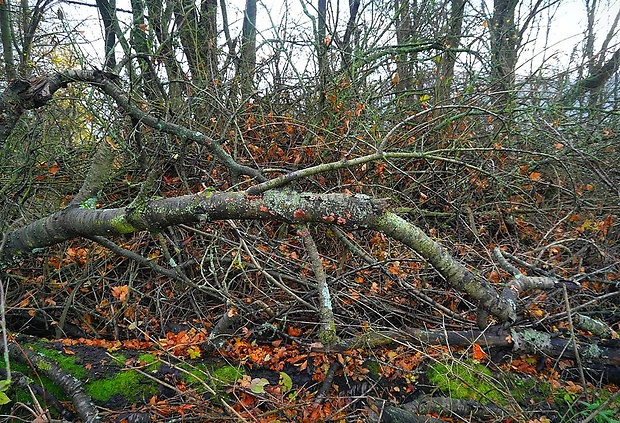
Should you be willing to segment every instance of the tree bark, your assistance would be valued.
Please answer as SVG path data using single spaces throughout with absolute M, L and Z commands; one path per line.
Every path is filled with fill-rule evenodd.
M 515 21 L 515 9 L 520 0 L 494 0 L 494 11 L 490 27 L 491 49 L 491 80 L 494 88 L 497 92 L 497 107 L 501 109 L 508 107 L 511 101 L 515 78 L 515 69 L 517 57 L 517 49 L 520 42 L 518 32 Z
M 103 78 L 114 79 L 118 77 L 112 74 L 95 70 L 93 71 L 69 71 L 61 73 L 57 73 L 46 77 L 34 77 L 27 79 L 18 79 L 13 81 L 3 92 L 0 96 L 0 147 L 4 145 L 24 111 L 41 107 L 47 103 L 59 89 L 64 88 L 71 82 L 80 81 L 86 81 L 90 82 L 105 79 Z
M 409 0 L 395 0 L 396 26 L 396 33 L 397 43 L 399 47 L 410 44 L 413 30 L 412 27 L 412 21 L 410 9 Z M 413 83 L 414 79 L 412 62 L 416 57 L 410 57 L 411 53 L 404 49 L 398 56 L 397 61 L 397 74 L 392 80 L 395 90 L 397 94 L 409 91 L 413 88 Z
M 111 70 L 115 69 L 116 65 L 115 47 L 116 43 L 116 35 L 114 22 L 116 18 L 115 14 L 116 0 L 96 0 L 96 4 L 102 20 L 104 28 L 104 43 L 105 63 L 104 65 L 105 69 Z
M 466 0 L 451 0 L 450 13 L 447 24 L 447 34 L 444 45 L 445 50 L 441 56 L 441 59 L 437 67 L 437 77 L 435 87 L 435 103 L 440 104 L 450 98 L 450 91 L 454 75 L 454 71 L 457 55 L 456 50 L 459 46 L 462 33 L 462 27 Z
M 2 42 L 6 79 L 11 81 L 17 77 L 17 73 L 14 61 L 13 50 L 13 34 L 11 21 L 10 4 L 9 0 L 4 0 L 0 5 L 0 37 Z
M 254 73 L 256 65 L 256 26 L 257 4 L 257 0 L 246 0 L 245 10 L 242 31 L 242 41 L 238 69 L 238 76 L 241 89 L 241 99 L 244 100 L 248 98 L 253 91 L 253 87 Z
M 271 190 L 259 195 L 250 195 L 246 192 L 218 193 L 207 191 L 197 194 L 150 201 L 130 207 L 98 210 L 75 207 L 62 210 L 8 234 L 5 247 L 0 256 L 0 262 L 7 262 L 21 254 L 32 252 L 76 237 L 109 236 L 125 234 L 143 230 L 156 231 L 166 227 L 182 223 L 209 222 L 232 219 L 247 220 L 278 220 L 291 223 L 321 223 L 337 225 L 352 230 L 367 228 L 381 232 L 409 246 L 430 262 L 443 277 L 455 288 L 465 292 L 478 301 L 483 309 L 494 315 L 508 325 L 516 321 L 516 307 L 511 298 L 504 298 L 485 280 L 477 276 L 453 258 L 448 251 L 429 237 L 420 229 L 399 217 L 386 211 L 387 202 L 362 195 L 320 194 Z
M 318 22 L 316 38 L 317 48 L 319 83 L 319 106 L 322 111 L 325 106 L 327 85 L 328 71 L 327 53 L 328 51 L 329 41 L 327 38 L 326 28 L 327 10 L 327 0 L 318 0 Z

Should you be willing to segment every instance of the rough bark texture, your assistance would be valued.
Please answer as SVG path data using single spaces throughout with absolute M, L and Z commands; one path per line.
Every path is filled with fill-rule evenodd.
M 461 36 L 464 13 L 466 0 L 451 0 L 450 13 L 447 24 L 448 30 L 444 45 L 445 50 L 441 57 L 441 60 L 437 66 L 437 77 L 435 91 L 435 98 L 437 103 L 441 103 L 449 98 L 451 90 L 452 80 L 454 76 L 454 70 L 456 62 L 457 54 L 455 50 L 459 47 Z
M 239 75 L 242 100 L 244 100 L 253 92 L 253 84 L 254 72 L 256 64 L 256 26 L 257 4 L 256 0 L 246 0 L 246 4 L 242 30 L 242 41 L 239 64 Z
M 367 226 L 377 213 L 381 213 L 386 205 L 384 201 L 360 195 L 353 196 L 271 191 L 261 196 L 248 196 L 245 192 L 225 193 L 216 193 L 206 191 L 198 194 L 149 201 L 133 209 L 121 208 L 98 210 L 76 207 L 65 209 L 30 224 L 16 231 L 9 233 L 6 244 L 0 259 L 46 247 L 79 236 L 107 236 L 131 233 L 142 230 L 157 230 L 176 224 L 203 221 L 209 222 L 230 219 L 275 219 L 290 222 L 320 222 L 354 228 Z
M 513 299 L 503 297 L 485 280 L 475 275 L 452 257 L 447 250 L 429 237 L 420 229 L 396 215 L 385 211 L 386 202 L 361 195 L 299 193 L 291 191 L 269 191 L 259 196 L 250 196 L 246 192 L 220 193 L 207 191 L 197 194 L 149 201 L 130 207 L 102 210 L 96 210 L 74 207 L 60 211 L 9 234 L 0 261 L 8 261 L 14 256 L 50 246 L 75 237 L 110 236 L 145 230 L 156 230 L 177 224 L 201 221 L 210 222 L 229 219 L 242 219 L 279 220 L 292 223 L 322 223 L 338 225 L 350 229 L 367 228 L 376 230 L 402 242 L 415 250 L 435 267 L 451 285 L 479 301 L 483 309 L 498 317 L 503 323 L 510 324 L 516 320 L 516 308 Z

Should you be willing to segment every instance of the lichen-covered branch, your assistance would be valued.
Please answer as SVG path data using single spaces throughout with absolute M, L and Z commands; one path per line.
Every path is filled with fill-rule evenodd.
M 85 237 L 119 235 L 144 230 L 158 230 L 172 225 L 202 221 L 209 222 L 232 219 L 243 220 L 277 220 L 293 223 L 321 223 L 337 225 L 349 229 L 366 228 L 379 231 L 409 246 L 432 264 L 443 277 L 456 289 L 465 292 L 480 302 L 481 307 L 508 325 L 516 321 L 516 306 L 513 298 L 500 296 L 491 284 L 468 269 L 452 257 L 446 249 L 426 235 L 421 229 L 392 213 L 386 211 L 387 201 L 359 195 L 298 193 L 291 191 L 270 191 L 254 196 L 244 192 L 220 193 L 206 191 L 198 194 L 147 201 L 138 207 L 94 210 L 77 207 L 65 209 L 8 234 L 6 246 L 0 257 L 0 263 L 20 254 L 31 252 L 79 236 Z
M 111 174 L 110 170 L 113 168 L 114 153 L 107 142 L 101 141 L 98 145 L 92 161 L 90 169 L 79 191 L 71 201 L 68 207 L 77 206 L 92 198 L 96 199 L 106 183 L 109 181 Z
M 490 283 L 467 268 L 451 256 L 447 250 L 428 236 L 419 228 L 390 212 L 375 216 L 370 227 L 404 243 L 414 249 L 434 266 L 437 270 L 454 288 L 465 292 L 473 298 L 479 301 L 483 309 L 488 311 L 497 317 L 503 322 L 510 324 L 516 320 L 516 305 L 513 299 L 507 299 L 500 295 Z
M 14 359 L 29 365 L 36 367 L 37 371 L 42 373 L 60 386 L 63 390 L 71 399 L 77 413 L 84 423 L 88 423 L 99 422 L 100 420 L 97 410 L 92 403 L 91 398 L 85 393 L 79 380 L 63 371 L 54 363 L 47 358 L 22 348 L 13 342 L 8 345 L 10 356 Z
M 305 223 L 304 225 L 298 225 L 298 233 L 302 240 L 307 252 L 309 261 L 317 282 L 317 286 L 319 301 L 319 319 L 321 326 L 320 332 L 318 338 L 328 349 L 339 341 L 336 331 L 332 302 L 326 275 L 320 257 L 317 247 L 308 227 Z
M 59 89 L 64 88 L 71 82 L 83 81 L 88 82 L 105 79 L 110 80 L 118 78 L 116 75 L 96 70 L 76 70 L 59 73 L 44 77 L 32 77 L 28 79 L 17 79 L 11 82 L 4 91 L 0 95 L 0 147 L 4 144 L 14 129 L 19 119 L 25 110 L 34 109 L 41 107 L 48 103 L 53 96 Z

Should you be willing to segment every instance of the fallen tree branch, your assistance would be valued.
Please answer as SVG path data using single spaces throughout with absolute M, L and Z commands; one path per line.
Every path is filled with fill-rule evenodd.
M 97 410 L 93 404 L 90 397 L 85 393 L 79 380 L 61 370 L 58 366 L 47 358 L 22 348 L 14 342 L 10 342 L 8 347 L 11 358 L 33 367 L 36 371 L 41 373 L 48 377 L 55 383 L 62 388 L 65 393 L 70 397 L 77 413 L 84 423 L 89 423 L 100 422 L 100 419 Z
M 557 337 L 532 329 L 511 329 L 509 333 L 499 334 L 493 330 L 448 331 L 442 330 L 424 330 L 412 328 L 405 328 L 401 330 L 373 331 L 363 334 L 356 338 L 342 340 L 336 349 L 344 351 L 352 349 L 374 347 L 391 344 L 395 342 L 417 345 L 437 345 L 466 346 L 477 342 L 482 348 L 497 347 L 510 347 L 513 353 L 522 354 L 543 354 L 551 358 L 575 360 L 577 353 L 586 362 L 601 364 L 609 366 L 620 366 L 620 350 L 613 346 L 608 346 L 604 343 L 581 341 L 576 345 L 576 349 L 572 348 L 573 340 Z
M 292 223 L 321 223 L 340 226 L 350 230 L 365 228 L 379 231 L 409 246 L 432 264 L 435 268 L 454 288 L 465 292 L 480 303 L 481 308 L 498 317 L 507 327 L 516 320 L 516 302 L 501 297 L 491 284 L 468 269 L 451 256 L 447 250 L 428 236 L 419 228 L 387 210 L 387 201 L 362 195 L 300 193 L 292 191 L 269 191 L 255 197 L 245 192 L 219 192 L 205 191 L 197 194 L 147 201 L 140 207 L 135 208 L 129 207 L 98 210 L 76 207 L 64 209 L 8 234 L 6 247 L 0 256 L 0 263 L 10 261 L 14 256 L 31 252 L 80 236 L 85 237 L 119 235 L 145 230 L 156 231 L 166 227 L 183 223 L 206 222 L 235 219 L 242 220 L 276 220 Z

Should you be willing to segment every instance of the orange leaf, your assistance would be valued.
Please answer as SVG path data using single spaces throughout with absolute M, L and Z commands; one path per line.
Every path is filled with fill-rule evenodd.
M 498 283 L 502 280 L 501 279 L 499 272 L 495 270 L 493 270 L 490 274 L 488 278 L 492 283 Z
M 391 79 L 391 81 L 394 86 L 398 85 L 400 81 L 400 77 L 398 72 L 395 72 L 395 73 Z
M 124 301 L 127 299 L 127 295 L 129 291 L 129 289 L 128 285 L 124 285 L 122 286 L 112 287 L 111 292 L 112 296 L 119 300 L 120 301 Z
M 300 336 L 302 332 L 300 328 L 299 328 L 288 326 L 287 329 L 287 334 L 290 336 L 296 337 Z
M 529 175 L 530 180 L 535 181 L 540 181 L 542 178 L 542 174 L 537 172 L 531 172 Z
M 356 103 L 355 114 L 356 116 L 360 116 L 361 112 L 365 109 L 365 106 L 364 105 L 360 103 Z
M 58 172 L 59 168 L 58 164 L 56 163 L 54 163 L 48 170 L 48 172 L 52 175 L 56 174 Z
M 483 350 L 479 344 L 475 343 L 473 345 L 473 358 L 476 360 L 480 360 L 486 357 L 487 357 L 487 355 Z

